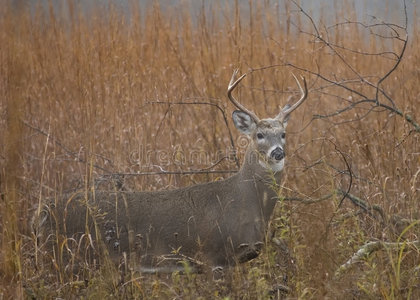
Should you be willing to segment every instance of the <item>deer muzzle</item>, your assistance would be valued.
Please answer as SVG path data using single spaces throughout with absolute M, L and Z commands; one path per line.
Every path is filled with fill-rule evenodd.
M 282 160 L 285 156 L 285 153 L 283 149 L 279 147 L 276 147 L 270 154 L 270 156 L 271 158 L 276 160 L 278 161 Z

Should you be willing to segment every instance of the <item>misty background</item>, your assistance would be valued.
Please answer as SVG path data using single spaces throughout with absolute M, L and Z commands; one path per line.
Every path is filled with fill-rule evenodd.
M 263 1 L 250 0 L 244 1 L 227 0 L 229 1 L 209 0 L 120 0 L 116 1 L 106 0 L 11 0 L 12 5 L 17 8 L 25 7 L 35 14 L 41 12 L 48 15 L 52 7 L 57 17 L 68 18 L 70 6 L 78 8 L 88 17 L 94 12 L 100 10 L 105 13 L 111 10 L 125 14 L 128 22 L 133 15 L 131 10 L 137 9 L 141 19 L 155 5 L 159 5 L 163 11 L 178 10 L 190 10 L 191 16 L 198 16 L 201 12 L 214 13 L 223 21 L 227 13 L 233 10 L 236 2 L 240 8 L 241 18 L 246 18 L 250 11 L 259 5 L 271 6 L 286 17 L 278 22 L 286 22 L 287 13 L 299 10 L 291 0 Z M 418 0 L 365 0 L 319 0 L 315 1 L 309 0 L 297 1 L 305 11 L 309 13 L 317 24 L 322 19 L 326 26 L 345 20 L 336 18 L 337 13 L 344 15 L 347 21 L 359 21 L 367 24 L 385 22 L 405 26 L 404 4 L 407 8 L 408 28 L 409 33 L 419 23 Z M 355 10 L 356 16 L 346 14 Z

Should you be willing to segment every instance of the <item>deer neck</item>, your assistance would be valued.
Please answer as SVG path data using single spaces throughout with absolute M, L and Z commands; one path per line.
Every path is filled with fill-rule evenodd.
M 278 199 L 278 185 L 280 182 L 281 172 L 273 172 L 272 170 L 265 168 L 263 164 L 261 164 L 256 150 L 248 147 L 243 164 L 238 174 L 238 184 L 240 191 L 243 195 L 244 199 L 247 199 L 249 206 L 256 205 L 259 209 L 262 218 L 261 220 L 265 223 L 269 221 L 273 212 L 276 203 Z

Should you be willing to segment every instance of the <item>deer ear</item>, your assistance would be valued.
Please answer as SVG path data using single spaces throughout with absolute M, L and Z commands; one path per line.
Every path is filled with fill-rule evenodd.
M 249 135 L 255 130 L 256 126 L 256 124 L 254 120 L 249 114 L 239 110 L 235 110 L 232 115 L 233 122 L 235 126 L 240 132 L 244 134 Z

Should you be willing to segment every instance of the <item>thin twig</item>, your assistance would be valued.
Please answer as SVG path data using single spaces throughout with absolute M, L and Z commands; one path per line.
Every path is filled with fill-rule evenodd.
M 56 138 L 47 132 L 39 128 L 34 126 L 23 120 L 23 124 L 28 127 L 37 132 L 47 137 L 47 141 L 49 140 L 62 149 L 68 154 L 76 159 L 77 159 L 78 162 L 86 164 L 87 163 L 84 159 L 80 158 L 80 155 L 76 152 L 72 151 Z M 111 173 L 112 172 L 96 164 L 93 164 L 93 168 L 94 167 L 107 173 Z M 100 155 L 101 159 L 105 159 L 108 161 L 112 164 L 111 160 L 104 157 L 104 156 Z
M 381 207 L 377 205 L 373 205 L 371 206 L 365 201 L 358 197 L 354 195 L 344 191 L 341 189 L 337 189 L 337 193 L 338 193 L 344 196 L 343 197 L 347 198 L 355 205 L 360 208 L 361 208 L 371 216 L 373 216 L 372 211 L 375 210 L 380 214 L 383 220 L 385 220 L 385 215 L 382 208 Z
M 225 125 L 228 131 L 229 136 L 231 145 L 233 152 L 235 161 L 238 168 L 240 168 L 240 165 L 239 160 L 236 154 L 236 149 L 232 133 L 228 124 L 228 120 L 224 109 L 219 106 L 218 104 L 210 102 L 202 102 L 204 101 L 196 102 L 183 102 L 185 101 L 177 102 L 157 101 L 151 101 L 147 103 L 150 104 L 156 104 L 175 105 L 207 105 L 215 107 L 220 111 L 224 120 Z
M 129 173 L 114 173 L 103 175 L 106 176 L 142 176 L 163 175 L 181 175 L 202 174 L 223 174 L 236 173 L 239 171 L 237 170 L 209 170 L 206 169 L 202 170 L 196 170 L 174 171 L 164 171 L 166 170 L 158 171 L 145 172 Z

